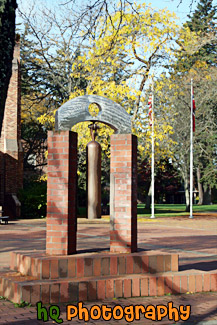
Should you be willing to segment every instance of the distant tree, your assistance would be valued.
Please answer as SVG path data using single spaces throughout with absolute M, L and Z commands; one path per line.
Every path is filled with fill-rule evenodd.
M 199 204 L 209 204 L 211 199 L 211 188 L 217 187 L 217 172 L 216 168 L 217 162 L 217 125 L 215 117 L 217 109 L 216 93 L 217 73 L 217 67 L 203 67 L 193 68 L 186 74 L 174 74 L 169 78 L 165 76 L 164 85 L 164 89 L 162 93 L 158 92 L 161 109 L 165 106 L 170 107 L 171 119 L 171 124 L 174 131 L 171 135 L 174 142 L 172 148 L 174 155 L 172 158 L 174 167 L 179 171 L 183 181 L 186 200 L 186 211 L 189 211 L 189 161 L 190 155 L 189 151 L 190 147 L 190 118 L 191 98 L 190 89 L 191 77 L 194 81 L 194 94 L 196 105 L 196 129 L 194 133 L 194 172 L 195 186 L 199 191 Z M 168 94 L 165 96 L 162 94 Z
M 217 112 L 216 90 L 217 66 L 217 53 L 216 6 L 214 6 L 212 0 L 200 0 L 195 11 L 191 15 L 187 15 L 189 19 L 182 27 L 190 32 L 188 34 L 193 36 L 176 40 L 180 46 L 177 52 L 177 60 L 171 70 L 171 80 L 165 79 L 166 86 L 164 90 L 169 96 L 166 101 L 164 97 L 165 104 L 172 107 L 173 115 L 173 121 L 172 125 L 174 130 L 172 137 L 176 143 L 174 150 L 175 154 L 173 160 L 174 164 L 178 167 L 183 180 L 185 190 L 186 202 L 186 210 L 189 210 L 189 171 L 190 123 L 190 105 L 191 101 L 190 90 L 191 77 L 194 81 L 194 92 L 196 104 L 196 131 L 194 135 L 194 173 L 195 185 L 199 191 L 199 204 L 209 204 L 211 200 L 211 188 L 217 186 L 216 163 L 216 134 L 217 124 L 215 119 Z
M 45 155 L 47 147 L 47 131 L 53 129 L 54 125 L 54 115 L 55 111 L 62 103 L 68 99 L 71 92 L 75 87 L 85 89 L 85 80 L 72 78 L 71 70 L 72 64 L 76 56 L 79 55 L 79 49 L 74 50 L 73 46 L 72 27 L 66 27 L 63 20 L 58 21 L 55 13 L 48 12 L 43 8 L 44 11 L 35 16 L 28 17 L 23 15 L 25 26 L 23 33 L 21 35 L 21 75 L 22 85 L 21 89 L 22 101 L 22 134 L 24 153 L 24 168 L 40 171 L 43 171 L 43 166 L 47 164 Z M 42 116 L 42 121 L 47 120 L 43 123 L 37 119 Z M 49 115 L 49 119 L 45 118 Z
M 0 132 L 1 130 L 4 113 L 4 110 L 8 87 L 11 75 L 12 67 L 13 52 L 15 39 L 15 11 L 17 7 L 16 0 L 0 0 L 0 59 L 0 117 Z
M 217 30 L 216 26 L 217 22 L 217 6 L 214 6 L 212 0 L 201 0 L 198 4 L 196 9 L 192 15 L 188 15 L 189 20 L 183 26 L 187 27 L 199 37 L 201 41 L 200 47 L 192 53 L 182 53 L 177 62 L 176 66 L 176 70 L 188 71 L 193 66 L 199 62 L 204 62 L 209 65 L 216 66 L 217 64 Z
M 175 165 L 169 162 L 169 159 L 163 159 L 163 160 L 155 162 L 155 201 L 158 203 L 166 202 L 167 203 L 171 203 L 172 199 L 177 204 L 178 197 L 175 197 L 179 194 L 178 192 L 182 187 L 182 183 L 179 171 Z M 141 157 L 142 156 L 138 155 L 138 198 L 140 202 L 145 202 L 146 208 L 150 210 L 151 200 L 151 186 L 150 188 L 151 180 L 151 165 L 147 159 L 141 161 Z
M 200 0 L 195 11 L 193 12 L 192 16 L 188 15 L 189 20 L 185 23 L 190 29 L 192 31 L 198 32 L 202 32 L 203 35 L 209 32 L 214 30 L 215 26 L 215 22 L 213 22 L 217 19 L 216 15 L 217 11 L 217 6 L 213 4 L 213 0 Z
M 24 158 L 23 162 L 24 170 L 36 170 L 39 172 L 43 172 L 43 166 L 47 164 L 46 159 L 45 153 L 47 149 L 47 129 L 52 128 L 52 125 L 47 125 L 46 128 L 41 125 L 37 119 L 40 115 L 46 111 L 46 99 L 45 99 L 39 103 L 33 101 L 34 97 L 30 100 L 28 100 L 28 97 L 23 95 L 21 103 L 22 103 L 22 112 L 21 116 L 22 118 L 22 122 L 21 127 L 23 144 Z
M 75 86 L 82 89 L 85 88 L 85 80 L 72 78 L 72 65 L 75 59 L 79 54 L 79 48 L 75 49 L 73 46 L 73 40 L 71 36 L 71 30 L 63 25 L 63 21 L 56 22 L 56 17 L 49 16 L 49 19 L 52 20 L 52 26 L 56 32 L 55 37 L 53 34 L 54 30 L 50 31 L 51 26 L 48 17 L 44 16 L 44 22 L 46 25 L 46 33 L 45 30 L 45 26 L 42 30 L 37 21 L 26 18 L 25 23 L 25 30 L 21 37 L 21 61 L 22 95 L 27 97 L 33 103 L 39 103 L 45 99 L 48 111 L 52 111 L 60 106 L 65 101 L 68 99 Z
M 199 204 L 209 204 L 211 200 L 211 188 L 217 185 L 216 176 L 217 178 L 215 165 L 216 163 L 216 128 L 217 122 L 214 123 L 211 130 L 207 123 L 209 119 L 206 115 L 211 116 L 215 122 L 215 118 L 217 110 L 217 105 L 215 89 L 217 60 L 217 30 L 216 26 L 217 22 L 217 6 L 213 4 L 213 0 L 200 0 L 195 11 L 194 11 L 192 15 L 188 15 L 189 20 L 186 23 L 190 30 L 198 34 L 200 38 L 206 40 L 202 46 L 192 55 L 183 59 L 188 70 L 195 66 L 202 65 L 206 65 L 207 69 L 210 69 L 209 73 L 210 75 L 209 80 L 200 81 L 205 77 L 201 75 L 201 78 L 197 81 L 196 88 L 199 84 L 203 87 L 198 90 L 198 97 L 200 101 L 199 105 L 203 106 L 203 112 L 208 112 L 205 114 L 200 114 L 197 119 L 198 122 L 201 127 L 200 138 L 196 137 L 195 142 L 196 149 L 195 151 L 196 157 L 195 161 L 197 170 L 197 178 L 199 193 Z

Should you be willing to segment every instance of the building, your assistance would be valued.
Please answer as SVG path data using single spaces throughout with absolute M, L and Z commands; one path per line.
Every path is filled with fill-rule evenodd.
M 3 214 L 12 217 L 20 217 L 20 207 L 21 205 L 17 197 L 17 192 L 23 187 L 23 154 L 21 142 L 21 92 L 20 85 L 21 87 L 20 76 L 20 44 L 19 41 L 15 43 L 14 54 L 12 65 L 12 74 L 9 85 L 5 107 L 4 116 L 0 140 L 0 206 L 2 206 Z

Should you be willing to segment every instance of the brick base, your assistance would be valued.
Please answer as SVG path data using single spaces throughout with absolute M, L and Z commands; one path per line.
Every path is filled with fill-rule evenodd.
M 117 254 L 108 252 L 106 253 L 93 253 L 91 254 L 87 253 L 69 256 L 48 256 L 44 254 L 23 254 L 13 252 L 11 255 L 11 270 L 20 272 L 22 275 L 35 277 L 38 279 L 47 279 L 76 278 L 95 276 L 114 276 L 136 274 L 148 274 L 146 273 L 154 274 L 162 272 L 174 272 L 178 271 L 178 254 L 173 254 L 169 255 L 167 254 L 155 255 L 151 252 L 144 252 L 125 254 Z
M 178 254 L 169 255 L 165 254 L 159 255 L 154 255 L 149 252 L 144 252 L 128 254 L 113 254 L 109 253 L 102 253 L 82 254 L 71 256 L 48 256 L 44 254 L 29 254 L 11 253 L 11 272 L 0 274 L 0 295 L 18 303 L 22 300 L 34 304 L 39 301 L 50 304 L 55 303 L 101 300 L 115 298 L 124 298 L 146 296 L 161 296 L 167 294 L 179 294 L 189 292 L 193 293 L 200 292 L 217 291 L 217 271 L 209 272 L 203 272 L 194 270 L 178 272 Z
M 22 276 L 18 273 L 1 274 L 0 279 L 0 295 L 5 297 L 14 302 L 19 303 L 23 300 L 32 304 L 36 304 L 36 302 L 41 301 L 48 304 L 57 303 L 101 300 L 115 298 L 125 298 L 145 296 L 162 296 L 169 293 L 173 294 L 177 294 L 189 292 L 193 293 L 200 292 L 216 291 L 217 273 L 193 271 L 189 273 L 185 272 L 177 272 L 169 274 L 148 275 L 133 275 L 117 276 L 85 277 L 78 279 L 69 279 L 69 278 L 54 280 L 38 280 L 32 277 L 26 277 Z

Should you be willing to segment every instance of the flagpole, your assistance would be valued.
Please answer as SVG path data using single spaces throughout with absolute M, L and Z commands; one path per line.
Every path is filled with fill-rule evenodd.
M 151 217 L 149 217 L 153 219 L 155 218 L 154 211 L 154 82 L 152 77 L 152 163 L 151 174 L 152 172 L 151 179 L 152 197 L 152 210 Z
M 191 79 L 191 115 L 190 132 L 190 214 L 189 218 L 193 219 L 193 79 Z

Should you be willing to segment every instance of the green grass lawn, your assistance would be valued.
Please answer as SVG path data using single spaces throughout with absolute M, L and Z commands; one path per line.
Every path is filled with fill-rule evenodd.
M 158 217 L 167 217 L 171 216 L 172 217 L 174 216 L 189 215 L 189 212 L 185 212 L 185 205 L 183 204 L 156 204 L 155 207 L 155 216 Z M 214 205 L 204 205 L 202 206 L 198 205 L 194 205 L 193 208 L 193 213 L 199 213 L 216 212 L 217 214 L 217 204 L 212 204 Z M 143 204 L 138 204 L 137 209 L 138 217 L 150 217 L 151 215 L 148 210 L 145 209 L 145 205 Z
M 156 204 L 155 207 L 155 216 L 158 217 L 170 217 L 178 216 L 189 215 L 189 212 L 185 212 L 185 205 L 183 204 Z M 198 205 L 194 205 L 193 208 L 193 213 L 204 213 L 213 212 L 217 213 L 217 204 L 212 204 L 214 205 L 204 205 L 202 206 Z M 145 209 L 145 204 L 138 204 L 137 209 L 137 213 L 139 218 L 149 218 L 151 215 L 149 211 Z M 86 208 L 82 207 L 80 208 L 79 206 L 78 211 L 78 217 L 85 217 L 86 215 Z

